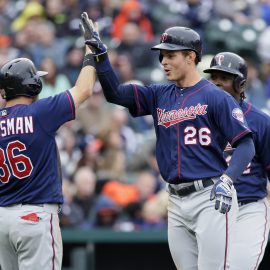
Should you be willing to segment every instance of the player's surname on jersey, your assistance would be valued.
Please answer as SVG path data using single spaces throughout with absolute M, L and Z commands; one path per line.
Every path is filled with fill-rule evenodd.
M 20 117 L 1 119 L 0 122 L 0 131 L 1 137 L 5 137 L 11 135 L 20 134 L 24 134 L 33 133 L 34 129 L 33 120 L 32 116 L 23 116 L 25 117 Z

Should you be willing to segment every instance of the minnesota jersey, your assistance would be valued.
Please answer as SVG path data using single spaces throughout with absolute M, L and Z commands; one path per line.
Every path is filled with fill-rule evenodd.
M 39 100 L 29 105 L 16 105 L 11 107 L 7 107 L 0 110 L 0 138 L 1 142 L 0 147 L 0 206 L 6 206 L 18 203 L 28 203 L 32 204 L 51 203 L 63 203 L 61 183 L 61 173 L 57 146 L 55 139 L 56 131 L 62 124 L 75 118 L 75 109 L 72 97 L 69 90 L 53 97 Z
M 157 159 L 161 174 L 165 181 L 172 183 L 179 183 L 192 180 L 219 176 L 226 170 L 227 166 L 225 159 L 223 157 L 223 151 L 228 141 L 232 146 L 241 138 L 251 133 L 246 122 L 241 109 L 232 96 L 218 88 L 207 80 L 203 79 L 194 86 L 182 89 L 173 84 L 165 85 L 158 85 L 154 84 L 149 86 L 131 85 L 121 87 L 132 87 L 134 91 L 134 95 L 135 103 L 130 103 L 129 110 L 133 116 L 140 116 L 150 114 L 153 116 L 157 140 L 156 145 L 156 149 Z
M 254 157 L 242 174 L 234 183 L 234 185 L 237 191 L 238 201 L 251 200 L 257 200 L 266 197 L 267 193 L 267 176 L 266 171 L 270 169 L 270 117 L 249 103 L 243 102 L 240 105 L 244 114 L 249 127 L 253 133 L 253 137 L 256 153 Z M 233 149 L 230 145 L 227 145 L 224 154 L 227 162 L 229 163 L 232 155 Z

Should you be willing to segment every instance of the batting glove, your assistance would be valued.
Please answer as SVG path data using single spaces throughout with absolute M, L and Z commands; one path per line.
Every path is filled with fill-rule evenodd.
M 107 48 L 105 44 L 103 44 L 100 38 L 98 33 L 95 28 L 93 23 L 92 20 L 89 19 L 87 13 L 85 12 L 84 11 L 81 15 L 81 20 L 80 27 L 83 34 L 84 35 L 85 43 L 86 44 L 90 47 L 91 50 L 93 50 L 95 55 L 99 55 L 103 54 L 107 52 Z
M 214 185 L 211 191 L 210 198 L 211 201 L 215 199 L 216 199 L 215 205 L 215 209 L 224 214 L 230 211 L 232 203 L 232 192 L 233 182 L 230 178 L 230 177 L 224 174 L 220 177 L 220 178 Z

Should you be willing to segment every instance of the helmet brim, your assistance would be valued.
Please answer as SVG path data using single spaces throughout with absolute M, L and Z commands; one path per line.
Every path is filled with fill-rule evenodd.
M 235 70 L 235 71 L 230 70 L 232 69 L 226 69 L 228 68 L 221 66 L 223 67 L 217 66 L 216 66 L 203 70 L 204 73 L 211 73 L 217 71 L 228 73 L 233 75 L 237 75 L 241 76 L 243 75 L 239 72 Z
M 40 77 L 44 76 L 48 74 L 48 72 L 44 71 L 37 71 L 37 75 Z
M 172 51 L 181 50 L 190 50 L 192 49 L 183 46 L 167 43 L 162 43 L 157 45 L 156 45 L 151 48 L 151 50 L 174 50 Z

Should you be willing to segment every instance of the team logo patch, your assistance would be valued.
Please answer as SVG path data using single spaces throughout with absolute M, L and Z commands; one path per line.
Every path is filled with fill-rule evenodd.
M 232 116 L 236 119 L 242 122 L 243 124 L 244 122 L 244 115 L 241 109 L 237 108 L 234 108 L 232 112 Z
M 0 110 L 0 115 L 2 116 L 6 116 L 7 115 L 7 111 L 6 110 L 2 110 L 1 112 Z

